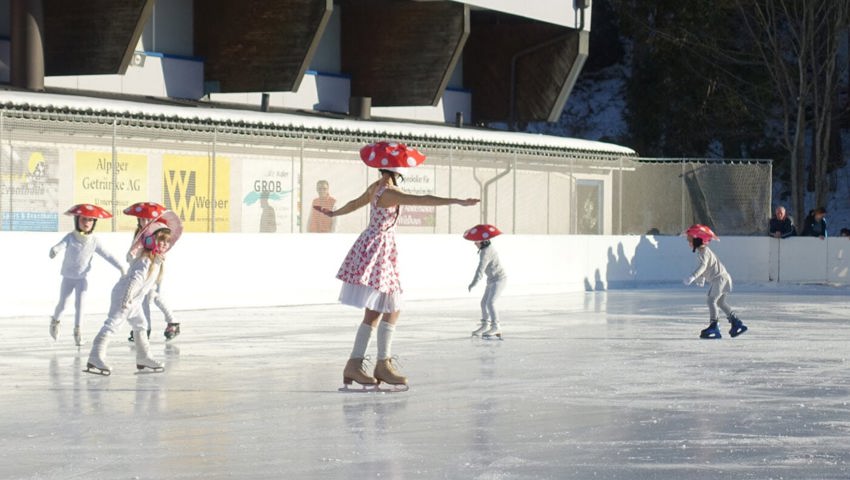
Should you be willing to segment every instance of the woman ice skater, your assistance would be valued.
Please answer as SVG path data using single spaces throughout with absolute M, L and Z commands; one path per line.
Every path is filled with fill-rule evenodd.
M 369 224 L 352 246 L 336 275 L 343 283 L 339 298 L 341 303 L 364 309 L 364 317 L 356 333 L 352 352 L 343 372 L 343 380 L 346 387 L 354 382 L 364 386 L 377 386 L 381 382 L 405 388 L 408 380 L 394 369 L 391 353 L 392 338 L 400 313 L 402 292 L 397 264 L 396 229 L 400 206 L 405 205 L 437 206 L 448 205 L 475 206 L 480 200 L 473 198 L 463 199 L 407 194 L 397 187 L 407 169 L 424 163 L 425 155 L 400 143 L 380 142 L 362 148 L 360 152 L 361 159 L 369 166 L 378 170 L 380 178 L 368 187 L 360 196 L 334 211 L 319 207 L 315 209 L 331 217 L 348 214 L 368 204 L 371 208 Z M 377 325 L 377 360 L 373 375 L 369 375 L 364 366 L 365 354 Z

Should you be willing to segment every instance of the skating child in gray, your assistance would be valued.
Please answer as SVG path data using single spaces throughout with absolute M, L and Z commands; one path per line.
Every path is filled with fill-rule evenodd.
M 74 216 L 75 230 L 64 236 L 60 242 L 50 248 L 49 254 L 50 258 L 54 258 L 64 250 L 65 253 L 61 269 L 62 279 L 59 300 L 50 321 L 49 332 L 52 338 L 56 340 L 59 333 L 60 319 L 70 295 L 75 292 L 75 308 L 74 339 L 77 346 L 81 345 L 82 341 L 80 328 L 83 311 L 83 302 L 88 286 L 87 275 L 91 269 L 91 262 L 95 253 L 102 257 L 120 271 L 123 277 L 125 271 L 124 266 L 117 258 L 105 250 L 93 233 L 97 220 L 101 218 L 111 218 L 111 214 L 103 208 L 90 204 L 79 204 L 70 208 L 65 214 Z
M 473 337 L 480 335 L 484 338 L 501 337 L 499 317 L 495 307 L 496 300 L 501 294 L 507 282 L 507 277 L 495 249 L 491 244 L 491 239 L 501 233 L 495 226 L 483 224 L 471 228 L 464 233 L 464 238 L 473 241 L 478 248 L 479 258 L 479 263 L 473 279 L 468 288 L 470 292 L 485 275 L 487 279 L 486 287 L 480 303 L 482 313 L 479 328 L 472 332 Z
M 709 289 L 707 295 L 707 304 L 709 309 L 710 321 L 709 326 L 701 331 L 700 337 L 708 339 L 718 339 L 722 337 L 717 324 L 718 308 L 724 312 L 731 325 L 729 332 L 731 336 L 735 337 L 749 330 L 737 317 L 733 310 L 726 302 L 726 298 L 732 289 L 732 279 L 721 262 L 717 258 L 707 245 L 711 240 L 718 238 L 709 227 L 699 224 L 695 224 L 686 231 L 687 238 L 693 252 L 697 253 L 699 261 L 697 269 L 683 281 L 686 286 L 696 282 L 698 286 L 703 286 L 705 282 L 709 282 Z
M 86 371 L 105 375 L 111 374 L 111 368 L 106 362 L 106 351 L 110 336 L 114 334 L 125 320 L 130 324 L 135 334 L 136 356 L 136 365 L 139 370 L 149 369 L 155 371 L 163 371 L 163 365 L 149 356 L 149 342 L 146 334 L 147 322 L 142 312 L 143 299 L 156 284 L 161 281 L 165 254 L 176 242 L 182 231 L 182 224 L 174 212 L 166 211 L 158 220 L 147 225 L 139 234 L 136 244 L 141 245 L 142 251 L 133 262 L 128 273 L 114 286 L 111 296 L 111 303 L 107 319 L 92 343 L 92 348 L 88 359 Z
M 167 324 L 164 333 L 166 340 L 172 340 L 180 334 L 180 323 L 176 322 L 172 312 L 165 302 L 161 293 L 161 283 L 157 283 L 155 287 L 151 289 L 142 304 L 143 313 L 147 321 L 147 337 L 150 338 L 152 316 L 151 311 L 151 303 L 155 304 L 163 314 Z M 154 202 L 138 202 L 124 209 L 123 213 L 137 218 L 137 226 L 134 236 L 134 240 L 145 226 L 156 219 L 166 210 L 164 206 Z M 141 248 L 131 248 L 127 254 L 127 260 L 131 263 L 135 260 L 136 256 L 141 253 Z M 134 334 L 131 329 L 128 340 L 134 342 Z

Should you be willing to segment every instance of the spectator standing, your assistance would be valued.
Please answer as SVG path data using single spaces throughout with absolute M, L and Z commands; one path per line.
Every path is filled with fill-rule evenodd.
M 325 215 L 319 214 L 317 209 L 328 210 L 333 210 L 337 199 L 329 195 L 329 184 L 327 180 L 319 180 L 316 185 L 318 197 L 313 200 L 309 215 L 307 231 L 313 233 L 332 233 L 335 228 L 335 219 Z
M 786 210 L 784 206 L 776 206 L 774 217 L 769 220 L 769 235 L 775 238 L 786 238 L 797 234 L 793 219 L 790 215 L 787 215 Z
M 823 207 L 818 207 L 810 212 L 804 222 L 803 231 L 801 235 L 804 236 L 818 237 L 824 240 L 828 235 L 825 217 L 827 210 Z

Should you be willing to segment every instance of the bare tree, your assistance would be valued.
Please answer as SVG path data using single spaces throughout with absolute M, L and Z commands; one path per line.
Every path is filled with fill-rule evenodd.
M 850 0 L 736 0 L 747 30 L 770 78 L 775 86 L 778 107 L 782 122 L 779 140 L 790 156 L 792 206 L 795 215 L 801 219 L 805 212 L 805 144 L 808 137 L 812 144 L 812 166 L 817 204 L 824 207 L 828 191 L 827 167 L 836 100 L 839 84 L 839 53 L 841 36 L 845 34 L 850 16 Z

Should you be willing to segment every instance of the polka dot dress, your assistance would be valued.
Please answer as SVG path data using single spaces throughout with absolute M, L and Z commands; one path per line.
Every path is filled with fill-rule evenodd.
M 350 249 L 337 274 L 337 278 L 345 283 L 339 299 L 344 303 L 383 311 L 387 308 L 373 308 L 377 302 L 386 306 L 388 299 L 383 297 L 398 297 L 402 291 L 400 284 L 397 263 L 397 250 L 395 234 L 400 207 L 382 208 L 377 206 L 377 202 L 388 186 L 384 185 L 379 188 L 371 202 L 370 221 L 368 226 L 361 234 Z M 360 300 L 348 301 L 355 297 Z M 364 300 L 364 296 L 373 298 Z M 362 287 L 368 287 L 365 291 Z M 354 295 L 355 291 L 360 293 Z

